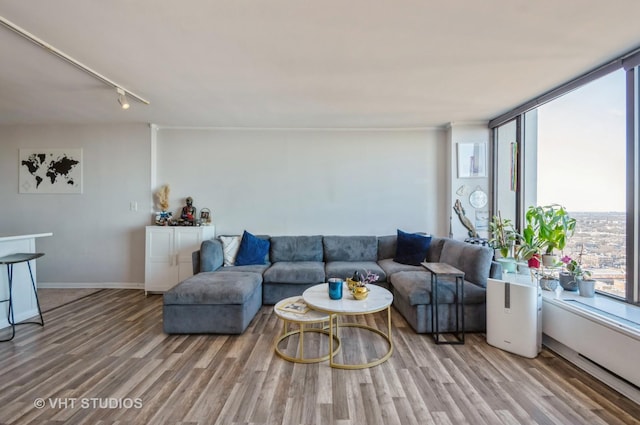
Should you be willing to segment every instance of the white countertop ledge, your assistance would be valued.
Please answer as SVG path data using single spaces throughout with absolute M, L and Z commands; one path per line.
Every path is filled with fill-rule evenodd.
M 50 232 L 48 233 L 30 234 L 24 235 L 4 236 L 0 236 L 0 243 L 3 242 L 18 240 L 29 239 L 35 238 L 52 236 L 54 234 Z

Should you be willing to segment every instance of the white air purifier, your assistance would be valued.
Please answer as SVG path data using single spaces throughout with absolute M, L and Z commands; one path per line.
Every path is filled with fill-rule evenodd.
M 535 358 L 541 350 L 542 336 L 541 312 L 542 306 L 542 293 L 536 281 L 531 282 L 530 277 L 525 275 L 505 274 L 503 280 L 488 279 L 487 286 L 487 312 L 486 335 L 488 344 L 512 353 L 531 358 Z

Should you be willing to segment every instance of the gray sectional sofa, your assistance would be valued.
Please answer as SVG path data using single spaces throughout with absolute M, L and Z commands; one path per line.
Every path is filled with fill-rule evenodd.
M 242 333 L 263 304 L 272 305 L 285 298 L 302 294 L 305 289 L 334 277 L 347 278 L 355 272 L 371 271 L 380 277 L 376 283 L 392 291 L 394 298 L 393 304 L 417 333 L 432 333 L 431 308 L 430 273 L 421 266 L 398 263 L 394 259 L 397 247 L 397 236 L 260 236 L 270 241 L 269 253 L 264 264 L 236 266 L 223 266 L 223 247 L 218 239 L 203 241 L 200 250 L 193 254 L 194 276 L 182 282 L 164 294 L 163 309 L 164 329 L 166 333 Z M 502 270 L 499 264 L 492 261 L 493 253 L 491 249 L 451 239 L 433 237 L 424 259 L 429 262 L 445 262 L 465 272 L 464 310 L 466 331 L 484 331 L 486 320 L 485 295 L 487 278 L 501 276 Z M 453 283 L 445 280 L 439 286 L 439 302 L 446 305 L 439 307 L 440 330 L 452 330 L 454 326 L 454 298 Z

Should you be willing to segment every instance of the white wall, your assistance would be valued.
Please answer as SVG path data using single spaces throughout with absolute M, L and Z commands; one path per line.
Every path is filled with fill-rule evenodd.
M 302 130 L 205 130 L 161 128 L 157 135 L 157 177 L 155 189 L 166 183 L 171 187 L 171 210 L 177 215 L 187 196 L 192 196 L 198 211 L 205 206 L 211 210 L 217 234 L 238 234 L 245 229 L 251 232 L 275 235 L 300 234 L 364 234 L 379 235 L 395 233 L 397 228 L 409 231 L 424 231 L 446 236 L 448 229 L 448 218 L 442 210 L 447 195 L 443 183 L 447 168 L 445 132 L 437 130 L 376 131 Z
M 451 216 L 451 228 L 454 238 L 462 240 L 469 237 L 468 231 L 461 222 L 453 207 L 458 198 L 461 202 L 466 216 L 476 228 L 480 237 L 488 237 L 488 232 L 479 228 L 476 217 L 486 217 L 491 210 L 492 196 L 490 191 L 491 167 L 490 159 L 492 154 L 490 137 L 491 133 L 485 122 L 478 123 L 451 123 L 447 131 L 448 161 L 448 175 L 446 181 L 448 185 L 447 202 L 449 206 L 444 213 Z M 464 178 L 458 178 L 457 161 L 457 143 L 486 143 L 486 177 Z M 476 209 L 469 203 L 469 196 L 475 189 L 481 189 L 487 194 L 488 202 L 485 207 Z
M 239 233 L 243 230 L 274 235 L 287 234 L 392 234 L 399 228 L 409 231 L 425 231 L 442 236 L 448 233 L 446 178 L 449 173 L 445 130 L 367 131 L 159 129 L 154 151 L 150 127 L 141 125 L 88 125 L 0 126 L 0 235 L 53 232 L 55 236 L 38 240 L 37 249 L 47 254 L 38 261 L 38 278 L 42 286 L 111 287 L 139 286 L 144 280 L 144 226 L 152 223 L 152 169 L 156 169 L 155 187 L 168 182 L 171 186 L 171 208 L 177 215 L 186 196 L 193 196 L 197 208 L 207 207 L 211 209 L 218 234 Z M 27 195 L 18 193 L 19 148 L 83 148 L 84 193 L 80 195 Z M 138 203 L 138 211 L 129 211 L 131 201 Z M 157 152 L 157 163 L 153 164 L 153 152 Z
M 36 249 L 47 254 L 38 261 L 38 279 L 43 285 L 54 282 L 80 286 L 136 286 L 144 281 L 144 225 L 149 224 L 150 150 L 150 131 L 148 125 L 94 125 L 68 126 L 0 126 L 0 234 L 7 235 L 53 232 L 53 237 L 38 239 Z M 72 195 L 40 194 L 18 194 L 18 157 L 20 148 L 41 148 L 83 148 L 84 193 Z M 138 212 L 130 211 L 130 201 L 138 202 Z

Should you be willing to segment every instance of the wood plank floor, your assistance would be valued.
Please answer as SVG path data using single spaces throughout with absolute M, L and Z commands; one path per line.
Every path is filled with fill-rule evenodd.
M 398 313 L 392 310 L 394 350 L 392 358 L 377 367 L 361 370 L 332 370 L 326 362 L 314 364 L 292 364 L 274 354 L 273 343 L 283 328 L 270 307 L 265 305 L 242 336 L 192 335 L 169 336 L 162 332 L 162 296 L 145 296 L 141 290 L 105 290 L 45 313 L 46 326 L 21 325 L 14 341 L 0 344 L 0 424 L 398 424 L 639 424 L 640 407 L 545 349 L 537 359 L 526 359 L 488 346 L 482 334 L 469 334 L 465 346 L 435 346 L 428 336 L 415 334 Z M 341 361 L 357 361 L 384 353 L 385 345 L 378 336 L 354 329 L 344 329 L 339 357 Z M 327 337 L 317 333 L 304 334 L 306 355 L 326 349 Z M 352 319 L 385 329 L 386 314 L 380 313 Z M 292 354 L 298 345 L 295 336 L 280 346 Z M 7 329 L 0 331 L 0 339 L 6 335 Z M 42 398 L 43 406 L 35 406 Z

